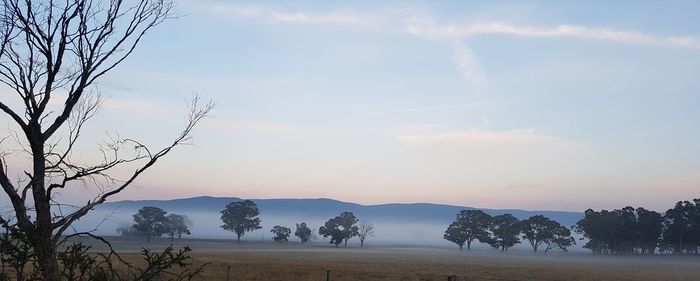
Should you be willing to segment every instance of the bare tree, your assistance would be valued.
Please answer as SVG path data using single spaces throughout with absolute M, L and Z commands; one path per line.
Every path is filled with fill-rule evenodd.
M 362 249 L 364 245 L 364 241 L 369 237 L 373 237 L 374 235 L 374 225 L 364 220 L 360 222 L 359 227 L 358 236 L 360 240 L 361 244 Z
M 18 97 L 15 101 L 3 98 L 0 102 L 0 110 L 11 119 L 14 128 L 19 128 L 19 133 L 11 133 L 1 140 L 14 139 L 21 148 L 18 153 L 25 153 L 31 161 L 31 168 L 18 174 L 19 180 L 12 182 L 5 156 L 12 152 L 0 141 L 0 184 L 12 205 L 12 219 L 0 217 L 0 221 L 13 221 L 17 229 L 26 236 L 38 263 L 41 280 L 58 281 L 57 246 L 66 235 L 72 224 L 112 196 L 123 191 L 151 166 L 177 146 L 188 143 L 193 128 L 213 107 L 212 103 L 202 104 L 197 97 L 191 102 L 184 129 L 166 146 L 158 150 L 151 150 L 137 140 L 115 136 L 100 147 L 102 159 L 96 163 L 86 164 L 72 157 L 84 124 L 96 114 L 102 101 L 94 86 L 99 79 L 122 62 L 130 55 L 147 32 L 172 16 L 173 4 L 170 0 L 55 0 L 36 1 L 28 0 L 0 0 L 0 83 L 2 91 L 11 93 Z M 99 193 L 84 205 L 67 208 L 56 200 L 59 190 L 68 190 L 78 184 L 95 187 Z M 120 178 L 109 174 L 115 169 L 132 168 L 132 173 Z

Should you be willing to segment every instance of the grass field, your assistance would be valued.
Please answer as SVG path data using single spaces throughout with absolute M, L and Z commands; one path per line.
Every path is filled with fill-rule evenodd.
M 227 270 L 229 280 L 326 280 L 328 274 L 331 280 L 447 280 L 448 276 L 455 275 L 461 280 L 700 280 L 700 257 L 648 256 L 594 256 L 584 253 L 553 253 L 535 255 L 525 250 L 503 253 L 487 250 L 460 251 L 456 249 L 405 247 L 334 248 L 321 243 L 308 245 L 291 244 L 279 245 L 271 243 L 245 243 L 237 246 L 233 241 L 216 240 L 177 240 L 175 246 L 190 245 L 194 249 L 193 256 L 196 264 L 208 263 L 202 280 L 227 280 Z M 137 259 L 136 250 L 145 245 L 151 248 L 162 248 L 170 243 L 164 240 L 147 244 L 140 240 L 114 238 L 114 244 L 128 259 Z

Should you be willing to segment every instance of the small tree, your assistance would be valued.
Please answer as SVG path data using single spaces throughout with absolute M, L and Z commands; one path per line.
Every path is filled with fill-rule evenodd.
M 191 233 L 187 225 L 188 220 L 186 216 L 182 215 L 174 214 L 168 214 L 166 218 L 167 220 L 165 224 L 165 230 L 166 234 L 170 237 L 171 243 L 177 235 L 180 240 L 182 235 L 190 235 Z
M 223 229 L 231 231 L 235 233 L 237 238 L 237 243 L 240 243 L 240 238 L 247 232 L 255 230 L 260 228 L 261 219 L 257 217 L 260 212 L 255 203 L 249 200 L 233 202 L 226 205 L 226 207 L 221 212 L 221 219 L 224 224 L 221 226 Z
M 311 237 L 312 233 L 311 229 L 309 228 L 305 222 L 303 222 L 299 224 L 296 224 L 295 236 L 299 237 L 301 241 L 302 245 L 303 244 L 309 241 Z
M 361 248 L 363 248 L 364 242 L 368 237 L 373 237 L 374 235 L 374 225 L 369 223 L 366 221 L 361 221 L 359 225 L 358 236 L 360 240 L 361 244 Z
M 140 209 L 137 213 L 133 215 L 134 221 L 135 222 L 131 227 L 138 232 L 145 234 L 149 243 L 152 237 L 160 237 L 165 231 L 165 226 L 167 222 L 166 211 L 163 210 L 157 207 L 148 206 Z
M 287 243 L 289 237 L 291 233 L 291 229 L 283 226 L 275 225 L 271 230 L 271 231 L 274 235 L 273 240 L 278 243 Z
M 337 248 L 339 244 L 344 242 L 344 246 L 347 247 L 347 243 L 349 239 L 357 235 L 359 230 L 358 226 L 354 225 L 359 221 L 352 212 L 343 212 L 338 216 L 334 218 L 328 220 L 325 225 L 319 228 L 319 235 L 321 235 L 325 238 L 330 236 L 331 238 L 329 243 L 334 244 Z

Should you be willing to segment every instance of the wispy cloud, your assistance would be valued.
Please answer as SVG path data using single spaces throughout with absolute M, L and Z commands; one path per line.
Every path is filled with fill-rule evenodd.
M 410 34 L 419 38 L 438 41 L 450 46 L 455 66 L 465 80 L 478 92 L 485 92 L 488 88 L 488 80 L 481 66 L 477 54 L 468 47 L 466 39 L 480 35 L 496 34 L 535 38 L 565 37 L 613 42 L 634 45 L 695 49 L 700 49 L 700 38 L 689 36 L 662 36 L 642 32 L 563 24 L 551 27 L 539 27 L 511 24 L 499 21 L 462 24 L 447 23 L 442 25 L 438 20 L 421 12 L 396 10 L 390 11 L 374 11 L 334 10 L 322 12 L 300 11 L 274 9 L 266 6 L 243 6 L 236 4 L 215 3 L 206 6 L 206 11 L 230 18 L 248 18 L 273 23 L 286 24 L 339 25 Z
M 367 27 L 372 26 L 377 19 L 361 15 L 349 10 L 341 10 L 318 13 L 303 11 L 289 11 L 277 10 L 261 6 L 245 6 L 217 4 L 208 6 L 209 11 L 215 14 L 226 16 L 240 17 L 257 19 L 274 23 L 318 24 L 335 24 L 354 25 Z
M 487 80 L 483 72 L 478 59 L 474 52 L 464 44 L 455 44 L 453 48 L 454 50 L 454 60 L 457 68 L 461 73 L 464 79 L 478 90 L 483 91 L 487 85 Z
M 554 27 L 546 28 L 514 25 L 500 22 L 488 22 L 476 23 L 465 25 L 451 25 L 453 24 L 442 25 L 428 22 L 430 21 L 421 20 L 421 21 L 408 24 L 406 29 L 408 33 L 428 38 L 439 39 L 462 39 L 478 35 L 489 34 L 501 34 L 528 37 L 570 37 L 586 39 L 609 41 L 614 42 L 638 45 L 645 45 L 669 47 L 687 48 L 700 49 L 700 39 L 695 37 L 685 36 L 659 36 L 640 32 L 626 31 L 602 28 L 596 28 L 573 25 L 559 25 Z

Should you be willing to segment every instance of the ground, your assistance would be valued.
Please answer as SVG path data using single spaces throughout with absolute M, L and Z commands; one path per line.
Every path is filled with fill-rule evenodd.
M 303 245 L 296 243 L 283 244 L 246 242 L 239 245 L 229 240 L 202 240 L 188 239 L 175 241 L 175 246 L 190 245 L 194 250 L 192 255 L 196 264 L 208 263 L 202 280 L 228 280 L 246 280 L 328 280 L 381 280 L 448 280 L 448 276 L 456 275 L 458 280 L 700 280 L 700 257 L 652 256 L 596 256 L 586 253 L 573 253 L 551 252 L 544 255 L 521 250 L 504 253 L 484 249 L 460 252 L 457 248 L 439 248 L 372 245 L 366 248 L 336 248 L 322 242 Z M 109 239 L 122 254 L 130 259 L 138 258 L 136 252 L 143 246 L 151 248 L 162 248 L 170 244 L 167 239 L 146 243 L 145 239 L 113 237 Z M 96 245 L 95 250 L 100 251 L 100 247 Z

